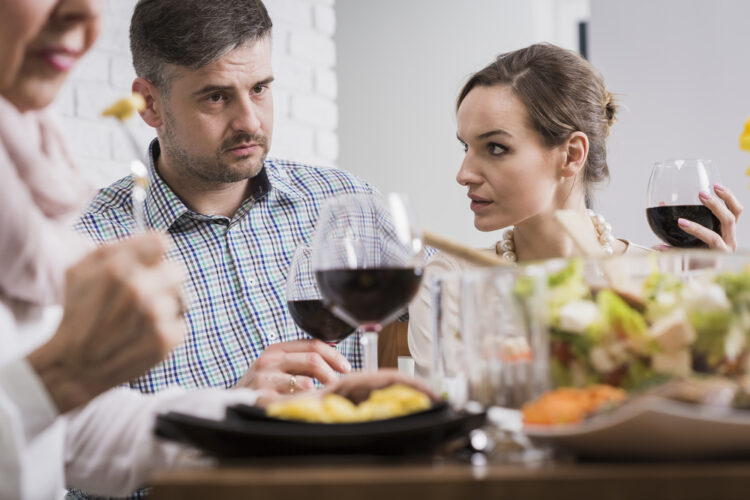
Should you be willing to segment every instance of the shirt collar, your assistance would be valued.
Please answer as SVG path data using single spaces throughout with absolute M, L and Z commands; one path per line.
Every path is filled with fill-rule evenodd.
M 267 158 L 264 164 L 264 169 L 267 174 L 267 179 L 270 187 L 290 198 L 304 198 L 305 194 L 295 187 L 295 185 L 289 177 L 287 170 L 279 166 L 285 162 L 282 160 L 271 159 Z
M 197 213 L 187 207 L 184 203 L 159 175 L 156 169 L 156 162 L 161 152 L 158 139 L 154 139 L 149 146 L 148 164 L 150 182 L 146 198 L 146 215 L 148 224 L 151 228 L 167 231 L 180 219 L 184 216 L 202 220 L 220 219 L 226 221 L 224 216 L 209 216 Z M 252 195 L 240 207 L 232 219 L 237 219 L 245 215 L 256 201 L 266 196 L 274 189 L 288 197 L 295 198 L 302 198 L 303 194 L 293 185 L 286 172 L 277 165 L 277 161 L 270 159 L 266 159 L 260 173 L 254 178 Z
M 167 231 L 182 215 L 191 212 L 191 211 L 163 180 L 156 170 L 155 163 L 160 154 L 160 147 L 158 139 L 154 139 L 150 144 L 148 153 L 149 185 L 145 201 L 147 222 L 150 227 L 163 231 Z

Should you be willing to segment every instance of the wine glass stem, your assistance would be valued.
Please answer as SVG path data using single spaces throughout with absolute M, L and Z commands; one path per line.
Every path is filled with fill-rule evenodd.
M 361 328 L 361 334 L 360 339 L 363 355 L 363 371 L 378 371 L 378 339 L 379 325 L 363 325 Z

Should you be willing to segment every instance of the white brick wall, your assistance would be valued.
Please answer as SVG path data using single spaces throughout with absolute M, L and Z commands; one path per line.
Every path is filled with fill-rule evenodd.
M 338 156 L 336 51 L 333 37 L 336 29 L 335 0 L 264 0 L 274 24 L 272 59 L 276 80 L 274 84 L 275 122 L 271 155 L 284 158 L 330 166 L 335 165 Z M 96 44 L 75 69 L 54 104 L 73 152 L 86 176 L 98 186 L 104 186 L 128 173 L 127 166 L 134 153 L 114 120 L 101 118 L 99 113 L 105 106 L 128 92 L 135 76 L 130 57 L 128 35 L 129 23 L 136 0 L 103 0 L 102 32 Z M 136 117 L 126 124 L 136 133 L 144 147 L 156 133 Z

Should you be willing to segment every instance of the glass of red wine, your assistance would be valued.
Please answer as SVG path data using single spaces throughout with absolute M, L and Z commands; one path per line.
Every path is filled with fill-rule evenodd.
M 377 371 L 377 334 L 383 326 L 400 315 L 416 293 L 422 276 L 423 250 L 421 235 L 407 200 L 404 196 L 397 194 L 380 195 L 363 193 L 344 195 L 329 199 L 322 209 L 313 239 L 313 268 L 321 294 L 334 313 L 351 325 L 361 329 L 364 358 L 363 370 Z
M 312 337 L 323 341 L 333 346 L 355 331 L 355 328 L 332 313 L 330 308 L 326 306 L 320 293 L 315 276 L 312 270 L 312 249 L 309 245 L 301 244 L 296 249 L 290 268 L 286 283 L 286 294 L 287 306 L 290 314 L 297 326 Z
M 713 184 L 719 182 L 718 173 L 709 160 L 695 159 L 671 160 L 655 163 L 648 185 L 647 219 L 652 230 L 662 241 L 673 247 L 690 248 L 705 247 L 706 243 L 682 230 L 678 224 L 678 218 L 686 219 L 700 224 L 721 235 L 720 221 L 710 210 L 700 202 L 699 191 L 711 193 Z

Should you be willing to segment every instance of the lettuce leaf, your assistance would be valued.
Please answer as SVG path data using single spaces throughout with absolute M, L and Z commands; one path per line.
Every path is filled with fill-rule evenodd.
M 670 377 L 667 375 L 656 373 L 644 359 L 633 359 L 628 365 L 626 374 L 622 381 L 622 387 L 629 392 L 640 392 L 656 386 L 668 380 Z
M 646 303 L 646 307 L 645 316 L 648 321 L 652 322 L 671 313 L 679 304 L 679 297 L 683 287 L 683 283 L 676 277 L 669 274 L 658 272 L 652 272 L 643 283 L 643 293 Z M 672 298 L 672 300 L 664 300 L 664 298 Z
M 724 273 L 720 274 L 716 277 L 716 281 L 724 290 L 730 302 L 733 306 L 735 312 L 740 312 L 747 309 L 750 304 L 750 270 L 746 269 L 742 271 L 734 273 Z
M 631 307 L 613 291 L 605 289 L 598 293 L 596 299 L 600 312 L 600 321 L 590 326 L 585 334 L 594 342 L 600 342 L 607 336 L 614 335 L 620 338 L 626 338 L 641 342 L 645 341 L 647 335 L 648 327 L 642 314 Z
M 653 272 L 644 280 L 643 287 L 643 291 L 644 295 L 647 300 L 653 300 L 661 293 L 679 293 L 683 287 L 683 284 L 676 276 L 665 273 L 657 272 Z
M 558 272 L 551 274 L 548 278 L 548 295 L 547 297 L 550 314 L 550 320 L 552 325 L 557 325 L 559 320 L 559 312 L 560 308 L 569 302 L 589 297 L 590 295 L 590 289 L 584 281 L 583 274 L 583 261 L 580 259 L 571 259 L 567 266 Z
M 733 312 L 721 311 L 710 311 L 706 312 L 698 311 L 692 311 L 688 313 L 688 318 L 696 332 L 696 339 L 692 347 L 693 352 L 704 355 L 709 366 L 714 366 L 722 361 L 725 355 L 725 344 L 730 325 L 734 316 Z

